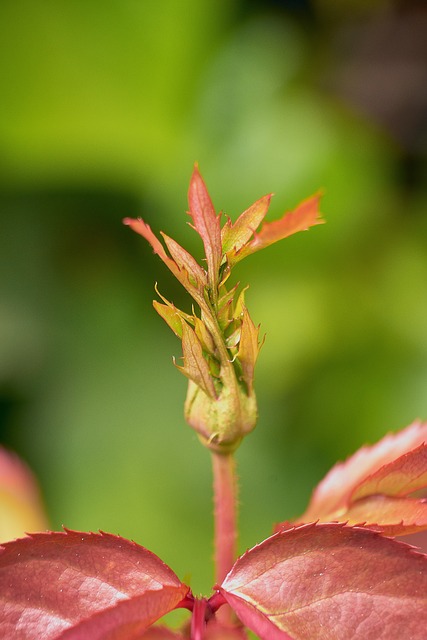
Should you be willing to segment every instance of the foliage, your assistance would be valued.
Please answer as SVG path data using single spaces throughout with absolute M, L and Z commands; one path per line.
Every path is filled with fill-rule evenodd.
M 295 523 L 282 522 L 271 536 L 236 559 L 234 555 L 236 518 L 234 452 L 245 435 L 255 427 L 257 412 L 253 382 L 254 370 L 260 347 L 259 333 L 244 303 L 244 292 L 226 286 L 233 266 L 252 253 L 287 236 L 319 223 L 318 196 L 309 199 L 276 222 L 266 223 L 257 231 L 266 214 L 270 197 L 261 198 L 233 223 L 228 220 L 222 228 L 200 173 L 195 166 L 189 189 L 190 216 L 204 244 L 207 270 L 176 242 L 162 233 L 168 252 L 143 220 L 125 219 L 125 223 L 143 236 L 199 306 L 200 313 L 185 314 L 164 298 L 154 306 L 182 342 L 184 361 L 179 369 L 189 380 L 185 417 L 210 452 L 213 459 L 215 503 L 215 554 L 217 581 L 209 598 L 197 597 L 154 553 L 117 535 L 71 531 L 38 533 L 3 544 L 0 553 L 0 625 L 5 638 L 33 640 L 41 635 L 49 640 L 130 640 L 164 638 L 203 640 L 247 638 L 246 630 L 251 630 L 264 640 L 355 639 L 423 639 L 427 622 L 427 555 L 394 538 L 427 530 L 426 501 L 418 494 L 427 488 L 427 424 L 416 422 L 399 434 L 385 436 L 377 445 L 363 448 L 344 463 L 337 464 L 315 490 L 306 512 Z M 170 611 L 182 608 L 192 612 L 191 621 L 178 632 L 152 625 Z M 12 501 L 21 499 L 19 473 L 10 493 Z M 27 491 L 26 501 L 31 503 L 33 493 Z

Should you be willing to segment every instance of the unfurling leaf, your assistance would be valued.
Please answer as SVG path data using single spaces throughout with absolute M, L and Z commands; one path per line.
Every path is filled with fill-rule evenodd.
M 301 522 L 311 522 L 316 520 L 348 522 L 352 524 L 365 524 L 389 535 L 402 535 L 425 529 L 427 525 L 427 506 L 424 500 L 409 495 L 427 486 L 427 444 L 427 423 L 416 422 L 397 434 L 389 434 L 373 446 L 363 447 L 345 462 L 336 464 L 315 489 L 306 512 L 297 520 Z
M 27 531 L 39 531 L 48 528 L 47 518 L 36 480 L 30 470 L 18 456 L 0 446 L 0 542 L 22 536 Z
M 184 365 L 180 366 L 176 365 L 179 370 L 205 392 L 210 398 L 215 399 L 216 394 L 209 367 L 204 357 L 202 346 L 194 330 L 190 328 L 186 322 L 182 322 L 183 333 L 182 338 Z
M 258 339 L 259 327 L 255 326 L 246 307 L 243 307 L 243 313 L 240 334 L 239 351 L 238 349 L 237 357 L 241 365 L 243 379 L 248 389 L 248 393 L 251 394 L 253 390 L 253 382 L 255 366 L 260 348 Z
M 287 530 L 274 535 L 252 549 L 238 559 L 219 589 L 242 622 L 263 640 L 401 640 L 405 638 L 424 640 L 427 627 L 427 557 L 405 544 L 383 536 L 370 530 L 337 524 L 311 524 Z
M 222 250 L 225 255 L 231 251 L 237 253 L 252 237 L 267 214 L 272 194 L 265 196 L 257 201 L 241 214 L 234 224 L 228 219 L 221 232 L 222 238 Z
M 191 256 L 177 243 L 165 235 L 171 247 L 178 262 L 168 256 L 161 242 L 152 231 L 149 225 L 140 218 L 136 219 L 126 218 L 122 222 L 147 240 L 152 247 L 154 251 L 171 271 L 175 277 L 184 287 L 198 304 L 204 305 L 203 290 L 203 278 L 205 278 L 204 272 Z
M 221 234 L 220 221 L 220 215 L 216 215 L 215 210 L 203 179 L 198 169 L 197 165 L 195 165 L 191 179 L 188 195 L 189 209 L 189 213 L 192 218 L 195 229 L 202 239 L 204 246 L 208 267 L 209 281 L 213 294 L 216 290 L 218 285 L 218 277 L 222 256 Z
M 255 233 L 253 239 L 245 244 L 237 251 L 231 250 L 227 255 L 230 266 L 251 254 L 293 234 L 307 229 L 313 226 L 324 222 L 320 217 L 319 207 L 320 199 L 320 194 L 316 194 L 299 204 L 293 212 L 286 213 L 281 219 L 263 225 L 259 233 Z
M 357 500 L 373 494 L 383 494 L 393 496 L 405 496 L 427 486 L 427 444 L 423 443 L 418 447 L 402 455 L 396 459 L 382 466 L 363 481 L 358 486 L 352 494 L 352 499 Z
M 207 284 L 206 272 L 202 269 L 193 257 L 182 247 L 174 240 L 162 232 L 162 236 L 171 255 L 181 271 L 187 272 L 190 283 L 198 290 L 202 297 L 203 295 L 204 288 Z
M 137 640 L 149 625 L 177 606 L 189 590 L 159 558 L 141 546 L 115 535 L 84 533 L 66 530 L 65 532 L 36 534 L 0 546 L 0 626 L 3 637 L 9 640 L 103 640 L 110 638 L 121 640 Z
M 427 501 L 421 499 L 392 497 L 383 495 L 372 495 L 352 502 L 345 514 L 345 519 L 350 525 L 365 524 L 370 528 L 392 537 L 413 534 L 427 529 Z

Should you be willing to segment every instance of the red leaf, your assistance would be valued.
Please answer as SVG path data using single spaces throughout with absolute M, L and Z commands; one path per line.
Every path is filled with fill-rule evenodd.
M 194 223 L 194 227 L 201 237 L 203 242 L 208 266 L 209 280 L 213 291 L 215 291 L 218 283 L 218 275 L 222 257 L 222 251 L 220 221 L 220 215 L 217 216 L 205 184 L 196 164 L 191 179 L 188 193 L 189 211 Z
M 273 535 L 238 559 L 219 590 L 244 624 L 264 640 L 311 640 L 315 639 L 342 640 L 400 640 L 405 637 L 414 640 L 424 640 L 427 626 L 427 556 L 416 552 L 409 546 L 366 529 L 349 527 L 341 524 L 306 525 Z
M 384 465 L 361 482 L 352 494 L 352 500 L 356 500 L 374 494 L 382 494 L 394 496 L 405 496 L 427 486 L 427 445 L 423 444 L 418 447 L 401 456 L 389 463 Z
M 109 534 L 68 531 L 36 534 L 5 544 L 0 550 L 0 618 L 5 636 L 10 640 L 49 640 L 53 639 L 84 640 L 138 638 L 146 627 L 177 606 L 189 590 L 158 557 L 146 549 L 128 540 Z
M 0 542 L 12 539 L 23 535 L 27 531 L 38 531 L 48 528 L 47 519 L 36 480 L 31 471 L 17 455 L 0 447 Z
M 121 601 L 111 608 L 107 608 L 72 626 L 56 636 L 56 640 L 140 640 L 143 632 L 167 612 L 176 605 L 176 589 L 169 587 L 165 587 L 159 591 L 147 591 L 144 595 L 134 597 L 130 600 Z
M 206 273 L 189 253 L 174 240 L 162 232 L 161 234 L 171 255 L 181 271 L 183 270 L 187 272 L 190 283 L 199 290 L 199 293 L 203 296 L 204 287 L 206 286 L 207 282 Z
M 345 520 L 347 511 L 354 497 L 366 497 L 368 486 L 375 494 L 381 486 L 388 491 L 393 490 L 393 495 L 400 495 L 402 490 L 404 494 L 407 488 L 420 487 L 419 478 L 425 479 L 425 451 L 421 446 L 427 439 L 427 423 L 416 422 L 397 434 L 389 434 L 373 446 L 363 447 L 343 463 L 336 464 L 314 490 L 309 506 L 299 521 L 330 520 Z M 402 473 L 398 473 L 401 467 Z
M 370 528 L 379 531 L 389 536 L 396 536 L 412 534 L 427 528 L 427 500 L 393 497 L 381 495 L 372 495 L 353 502 L 345 513 L 345 521 L 352 525 L 365 524 Z

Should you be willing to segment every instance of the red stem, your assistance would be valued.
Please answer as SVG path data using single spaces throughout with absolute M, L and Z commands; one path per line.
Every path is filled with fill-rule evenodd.
M 191 625 L 191 635 L 190 633 L 191 640 L 203 640 L 205 628 L 206 628 L 206 612 L 208 604 L 206 599 L 194 599 L 194 605 L 192 614 Z
M 215 549 L 214 553 L 215 565 L 215 576 L 216 584 L 220 585 L 231 568 L 236 558 L 237 536 L 237 487 L 235 469 L 235 462 L 233 454 L 223 454 L 212 452 L 214 484 L 214 489 Z

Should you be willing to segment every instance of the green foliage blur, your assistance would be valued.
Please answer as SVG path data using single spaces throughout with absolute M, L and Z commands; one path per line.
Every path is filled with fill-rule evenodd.
M 236 269 L 241 284 L 251 283 L 246 299 L 252 316 L 266 334 L 255 380 L 260 412 L 258 427 L 239 450 L 241 551 L 269 535 L 273 523 L 301 514 L 313 486 L 336 460 L 427 413 L 426 46 L 419 32 L 427 17 L 424 2 L 247 2 L 234 0 L 90 1 L 1 0 L 0 11 L 0 441 L 20 453 L 38 474 L 53 528 L 101 529 L 129 537 L 160 555 L 197 592 L 209 593 L 213 578 L 210 458 L 182 418 L 186 381 L 173 367 L 172 356 L 181 357 L 180 344 L 152 308 L 155 286 L 182 309 L 191 302 L 144 241 L 120 223 L 124 216 L 143 216 L 156 233 L 161 229 L 201 257 L 201 244 L 187 224 L 187 189 L 194 161 L 198 161 L 216 207 L 234 218 L 256 199 L 273 190 L 270 221 L 322 187 L 325 193 L 322 208 L 327 224 L 288 239 L 249 259 Z

